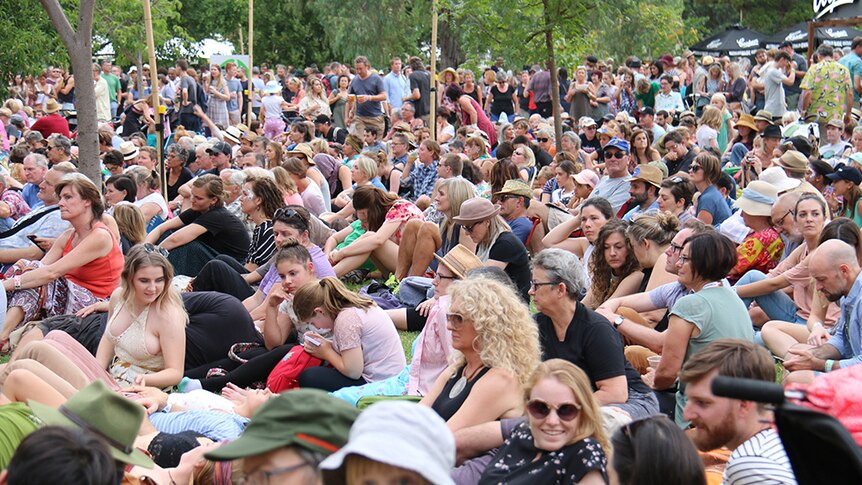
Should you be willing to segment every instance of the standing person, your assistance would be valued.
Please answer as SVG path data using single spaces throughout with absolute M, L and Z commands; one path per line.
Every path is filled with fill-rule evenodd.
M 210 80 L 207 91 L 208 99 L 208 105 L 207 114 L 212 121 L 217 125 L 226 129 L 230 125 L 228 109 L 228 102 L 231 97 L 228 85 L 222 74 L 221 66 L 213 63 L 210 67 Z
M 830 120 L 835 119 L 842 120 L 846 124 L 852 120 L 851 113 L 853 102 L 853 85 L 847 68 L 833 60 L 833 47 L 823 43 L 816 52 L 822 60 L 810 68 L 801 82 L 802 95 L 799 104 L 799 111 L 806 115 L 820 114 L 822 116 L 818 121 L 821 127 L 821 133 L 825 133 L 826 123 Z
M 538 65 L 532 67 L 536 71 L 530 79 L 527 89 L 533 96 L 533 101 L 537 108 L 531 111 L 531 114 L 538 114 L 544 118 L 548 118 L 552 116 L 551 88 L 551 80 L 550 71 Z
M 355 120 L 354 133 L 364 133 L 365 126 L 373 126 L 382 134 L 385 130 L 385 124 L 382 103 L 388 100 L 383 80 L 378 75 L 371 72 L 368 58 L 359 55 L 354 61 L 354 66 L 356 70 L 356 75 L 350 83 L 348 92 L 350 96 L 348 103 L 346 124 L 350 125 Z
M 461 126 L 474 125 L 487 135 L 488 144 L 494 146 L 497 142 L 497 133 L 493 125 L 477 101 L 470 96 L 463 93 L 461 86 L 456 83 L 452 83 L 446 88 L 445 95 L 454 102 L 457 109 L 461 114 Z
M 266 86 L 259 111 L 259 119 L 263 119 L 264 132 L 266 137 L 272 140 L 285 131 L 285 123 L 282 117 L 282 106 L 286 103 L 281 95 L 281 89 L 276 81 L 269 81 Z
M 227 108 L 229 116 L 229 125 L 235 125 L 240 123 L 241 115 L 243 108 L 243 95 L 242 82 L 240 78 L 237 74 L 237 65 L 233 62 L 227 62 L 224 67 L 225 73 L 225 79 L 227 83 L 230 97 L 227 102 Z
M 347 130 L 347 105 L 349 97 L 348 93 L 350 82 L 350 78 L 346 75 L 341 75 L 337 77 L 336 85 L 331 91 L 328 100 L 332 114 L 332 125 L 343 130 Z
M 118 114 L 118 99 L 122 92 L 120 79 L 112 73 L 112 65 L 111 61 L 106 59 L 102 61 L 101 66 L 100 77 L 105 80 L 108 87 L 108 92 L 110 108 L 110 119 Z M 94 65 L 94 69 L 99 69 L 99 65 Z
M 737 485 L 760 483 L 795 485 L 796 481 L 791 465 L 777 431 L 770 422 L 772 415 L 765 404 L 715 396 L 710 387 L 717 376 L 751 379 L 768 383 L 775 383 L 775 366 L 769 353 L 755 344 L 741 340 L 721 339 L 711 343 L 690 358 L 680 373 L 680 380 L 686 387 L 688 399 L 683 415 L 695 426 L 689 435 L 698 449 L 705 452 L 725 446 L 732 451 L 724 472 L 724 484 Z
M 409 59 L 410 67 L 412 71 L 409 76 L 410 88 L 410 94 L 404 98 L 406 102 L 408 100 L 412 101 L 415 109 L 415 117 L 421 119 L 427 127 L 429 124 L 431 93 L 430 91 L 431 81 L 430 73 L 425 68 L 420 58 L 414 56 Z
M 388 101 L 385 105 L 387 115 L 392 119 L 394 114 L 398 114 L 402 107 L 405 98 L 409 92 L 409 81 L 402 71 L 402 60 L 398 57 L 393 57 L 390 62 L 390 71 L 383 79 L 386 90 Z M 331 91 L 335 92 L 338 87 L 333 85 Z
M 790 55 L 782 51 L 777 54 L 773 63 L 761 74 L 761 78 L 756 82 L 763 85 L 765 96 L 765 100 L 764 109 L 772 114 L 773 117 L 782 117 L 787 110 L 786 96 L 786 92 L 788 88 L 792 87 L 796 79 L 796 65 L 791 59 Z
M 198 92 L 196 80 L 188 74 L 189 67 L 188 62 L 184 59 L 179 59 L 176 64 L 176 68 L 180 78 L 178 94 L 179 107 L 179 123 L 188 130 L 195 132 L 199 132 L 201 128 L 200 123 L 200 119 L 195 113 L 194 107 L 198 105 L 197 93 Z
M 507 119 L 513 119 L 516 112 L 517 112 L 518 100 L 515 90 L 508 82 L 508 76 L 502 71 L 497 73 L 496 78 L 496 84 L 490 88 L 485 101 L 485 111 L 490 113 L 490 118 L 492 122 L 497 122 L 502 114 L 506 114 Z
M 809 67 L 807 58 L 795 52 L 792 42 L 788 41 L 784 41 L 779 47 L 780 50 L 787 53 L 796 65 L 795 70 L 795 80 L 792 86 L 785 87 L 785 93 L 787 105 L 787 109 L 792 111 L 797 109 L 801 92 L 800 85 Z M 862 69 L 862 64 L 859 68 Z

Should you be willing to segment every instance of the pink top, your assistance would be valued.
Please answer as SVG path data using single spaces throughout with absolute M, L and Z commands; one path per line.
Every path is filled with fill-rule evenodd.
M 385 311 L 375 305 L 367 309 L 353 307 L 345 308 L 339 313 L 334 322 L 333 335 L 333 346 L 340 353 L 354 348 L 361 347 L 363 355 L 364 365 L 362 376 L 367 382 L 373 382 L 385 379 L 399 374 L 406 365 L 406 360 L 398 333 L 391 319 Z
M 451 334 L 447 327 L 446 315 L 450 304 L 450 299 L 449 295 L 442 295 L 430 309 L 425 327 L 417 338 L 412 359 L 407 386 L 407 395 L 427 395 L 438 377 L 448 366 L 448 360 L 452 347 Z
M 298 192 L 293 194 L 284 196 L 284 200 L 286 205 L 296 205 L 303 206 L 303 201 L 301 196 Z
M 815 282 L 811 277 L 808 266 L 809 248 L 804 244 L 795 250 L 775 268 L 769 272 L 769 276 L 783 275 L 793 287 L 793 299 L 798 309 L 797 315 L 807 320 L 811 312 L 811 307 L 816 289 Z M 840 307 L 834 303 L 828 303 L 824 325 L 828 328 L 832 327 L 840 315 Z
M 418 219 L 424 221 L 424 214 L 416 205 L 409 201 L 405 200 L 397 200 L 394 204 L 387 212 L 385 216 L 385 222 L 394 221 L 402 222 L 400 226 L 390 238 L 396 244 L 400 244 L 402 236 L 403 230 L 407 222 L 413 219 Z

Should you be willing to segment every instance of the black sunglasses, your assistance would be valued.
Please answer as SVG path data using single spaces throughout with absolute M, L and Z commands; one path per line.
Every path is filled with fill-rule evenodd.
M 699 171 L 703 168 L 701 166 L 697 165 L 691 165 L 689 171 L 690 172 L 694 173 Z
M 605 158 L 609 158 L 620 159 L 624 158 L 626 154 L 620 151 L 616 151 L 614 152 L 606 152 L 605 154 Z
M 542 143 L 550 141 L 549 140 L 549 138 L 536 138 L 537 141 Z
M 154 245 L 150 243 L 145 243 L 142 248 L 148 253 L 157 253 L 161 255 L 166 258 L 169 256 L 169 251 L 159 246 Z
M 569 403 L 558 406 L 552 406 L 540 400 L 532 400 L 527 403 L 526 408 L 529 414 L 535 419 L 546 419 L 553 410 L 562 421 L 571 421 L 577 417 L 581 409 L 578 405 Z

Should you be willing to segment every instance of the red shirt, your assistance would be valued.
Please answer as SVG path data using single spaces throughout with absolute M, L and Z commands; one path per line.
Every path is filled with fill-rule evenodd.
M 58 113 L 53 113 L 40 118 L 31 126 L 31 130 L 40 132 L 43 136 L 45 138 L 55 133 L 59 134 L 67 138 L 71 138 L 68 121 Z
M 119 286 L 121 273 L 124 265 L 124 257 L 121 251 L 117 240 L 104 223 L 98 222 L 92 227 L 97 230 L 105 230 L 110 233 L 113 241 L 112 248 L 109 253 L 67 273 L 65 278 L 89 290 L 98 298 L 107 298 Z M 73 234 L 67 242 L 63 250 L 63 256 L 67 255 L 72 249 Z

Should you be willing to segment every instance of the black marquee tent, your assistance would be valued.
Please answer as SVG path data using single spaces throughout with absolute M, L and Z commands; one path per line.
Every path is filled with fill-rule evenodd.
M 734 25 L 721 32 L 715 34 L 703 40 L 691 47 L 691 49 L 697 56 L 706 56 L 704 55 L 717 56 L 728 55 L 734 57 L 746 57 L 753 56 L 756 50 L 762 47 L 765 39 L 765 36 L 757 32 L 738 25 Z
M 862 31 L 851 27 L 820 27 L 815 30 L 815 45 L 826 44 L 835 47 L 847 47 L 851 45 L 853 38 L 858 36 L 862 36 Z M 765 42 L 765 47 L 768 48 L 778 47 L 782 42 L 787 41 L 792 43 L 794 50 L 799 50 L 803 51 L 808 50 L 808 22 L 802 22 L 798 24 L 783 30 L 768 38 Z

